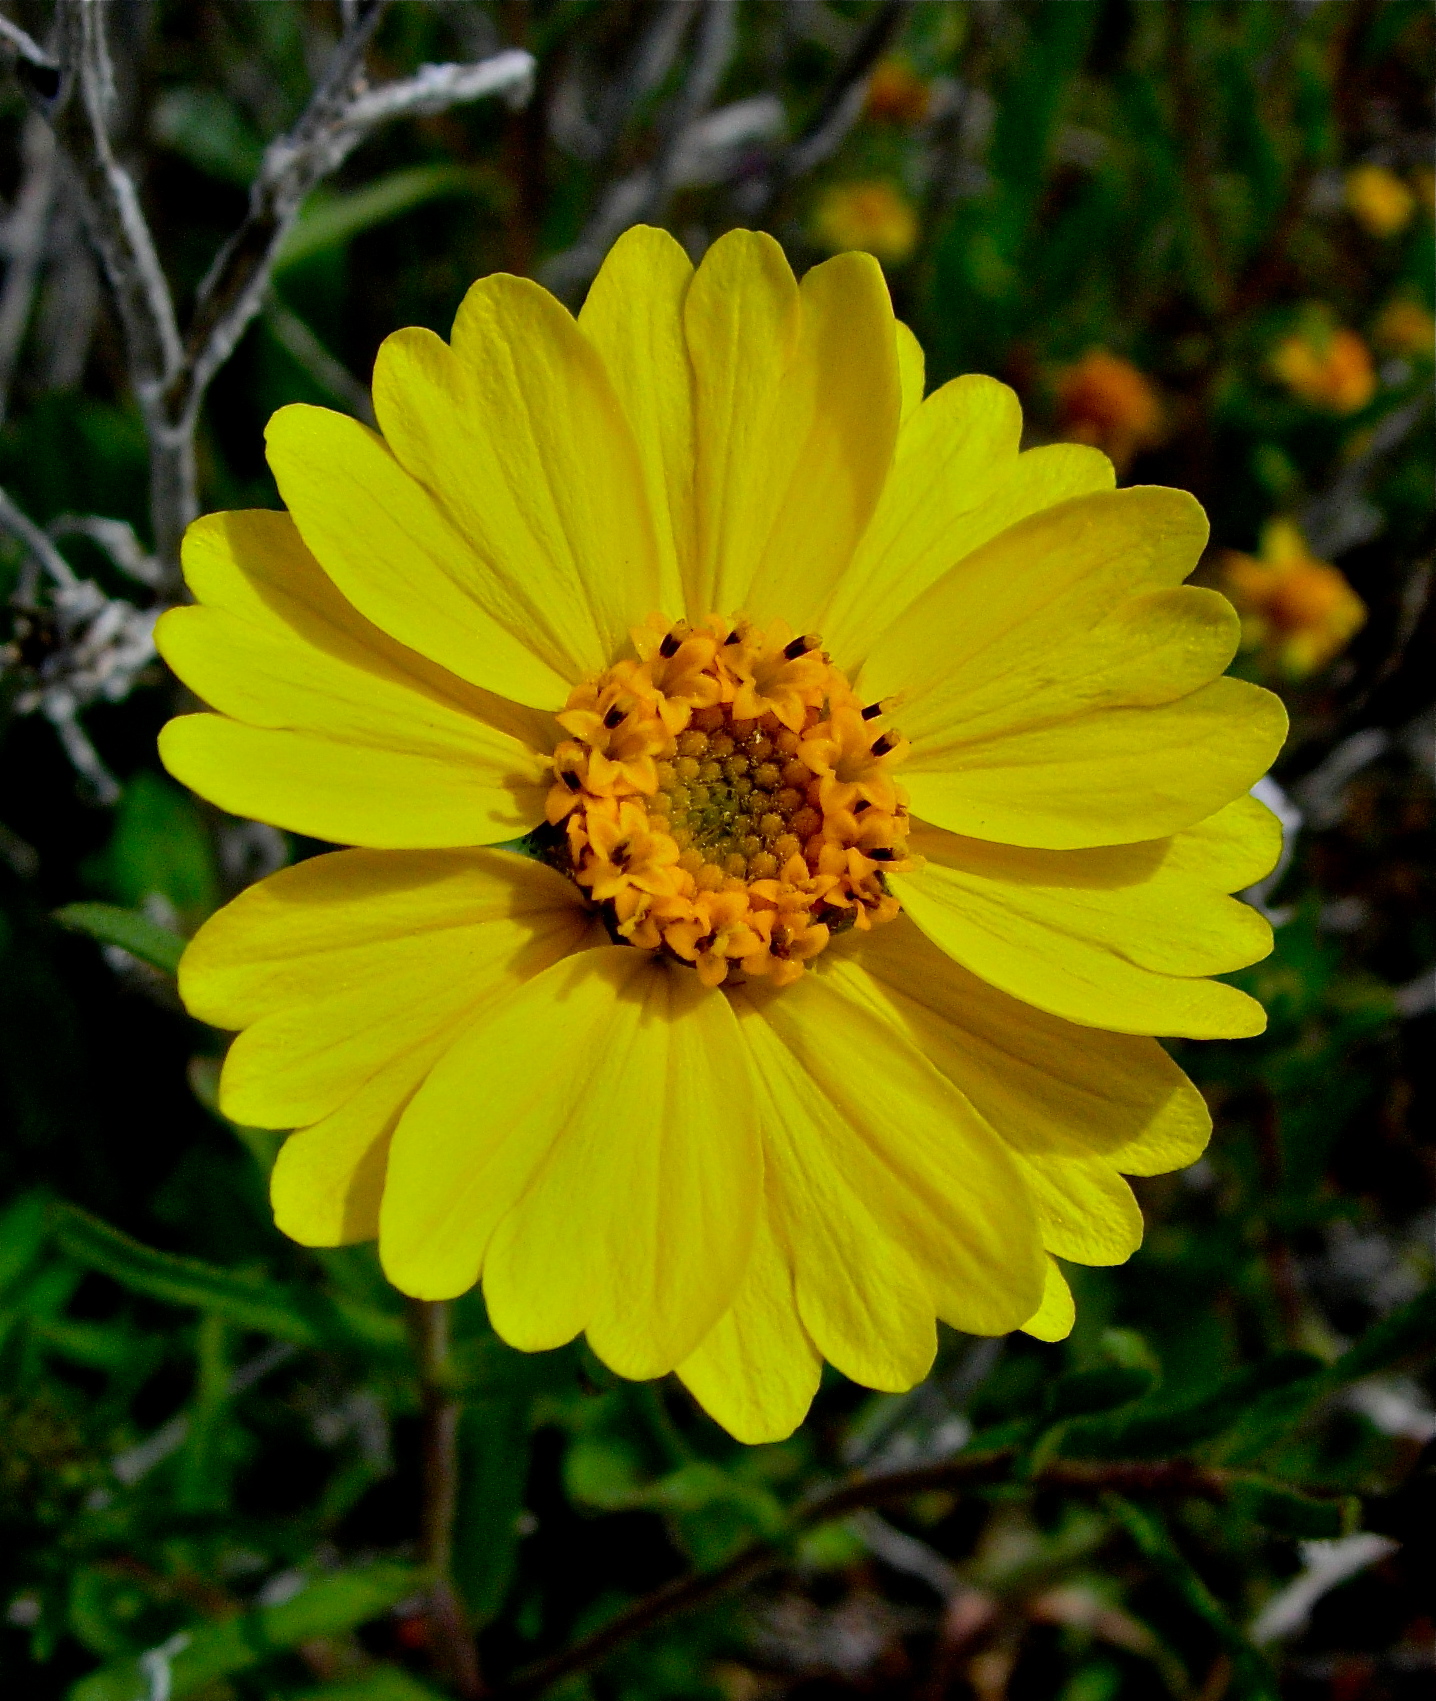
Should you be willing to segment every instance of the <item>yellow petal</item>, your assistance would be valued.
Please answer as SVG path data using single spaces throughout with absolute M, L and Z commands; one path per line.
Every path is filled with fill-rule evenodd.
M 894 320 L 881 270 L 869 255 L 843 254 L 811 270 L 797 289 L 780 250 L 770 237 L 733 231 L 713 246 L 693 280 L 685 303 L 686 338 L 695 376 L 698 567 L 690 613 L 743 610 L 760 622 L 782 617 L 801 632 L 821 608 L 866 526 L 885 481 L 897 430 L 901 399 Z
M 1206 530 L 1200 508 L 1180 492 L 1152 489 L 1082 497 L 1016 525 L 930 588 L 879 641 L 860 678 L 864 696 L 902 695 L 902 729 L 914 746 L 905 778 L 915 812 L 957 833 L 1030 846 L 1060 849 L 1129 842 L 1191 826 L 1248 789 L 1279 749 L 1287 722 L 1278 698 L 1238 681 L 1217 679 L 1239 634 L 1228 604 L 1214 593 L 1175 587 L 1194 563 Z
M 227 1059 L 220 1082 L 225 1114 L 253 1126 L 298 1127 L 330 1114 L 393 1059 L 432 1038 L 580 945 L 590 922 L 574 888 L 551 870 L 503 851 L 392 853 L 348 851 L 310 859 L 248 889 L 201 927 L 180 964 L 180 993 L 191 1013 L 219 1027 L 243 1028 Z
M 727 598 L 716 605 L 742 607 L 759 623 L 784 618 L 799 631 L 812 630 L 871 520 L 889 473 L 899 425 L 901 394 L 894 320 L 882 269 L 871 255 L 852 251 L 812 267 L 800 284 L 802 332 L 776 425 L 794 434 L 798 452 L 787 489 L 782 493 L 770 532 L 749 570 L 749 583 L 736 578 L 723 586 Z
M 178 717 L 163 727 L 157 744 L 163 764 L 175 778 L 231 814 L 251 817 L 337 843 L 379 848 L 420 849 L 516 836 L 534 821 L 530 803 L 534 788 L 531 779 L 516 780 L 512 809 L 503 809 L 499 793 L 483 786 L 481 772 L 465 776 L 452 761 L 339 743 L 315 735 L 254 728 L 221 716 L 197 714 Z
M 818 625 L 838 665 L 851 670 L 862 660 L 875 641 L 921 593 L 971 553 L 1026 517 L 1078 495 L 1111 489 L 1114 471 L 1104 455 L 1079 445 L 1052 445 L 1018 455 L 1022 411 L 1012 390 L 987 376 L 969 375 L 948 382 L 905 419 L 892 470 L 871 523 Z
M 644 613 L 677 594 L 676 576 L 663 582 L 638 452 L 601 358 L 560 303 L 534 282 L 501 274 L 482 279 L 469 290 L 454 322 L 452 348 L 426 329 L 402 330 L 386 339 L 375 362 L 374 401 L 379 424 L 396 456 L 459 530 L 485 571 L 474 592 L 508 625 L 527 634 L 531 647 L 571 682 L 609 665 L 626 650 L 629 627 Z
M 933 1067 L 897 1024 L 863 998 L 854 998 L 841 978 L 819 971 L 774 995 L 746 994 L 752 1013 L 744 1024 L 773 1100 L 773 1126 L 764 1125 L 782 1196 L 788 1202 L 791 1171 L 814 1198 L 831 1184 L 849 1190 L 855 1210 L 912 1263 L 943 1320 L 974 1333 L 997 1333 L 1016 1326 L 1038 1300 L 1041 1261 L 1031 1202 L 1010 1153 L 981 1117 Z M 838 1365 L 804 1306 L 803 1242 L 791 1245 L 802 1315 L 817 1345 Z M 857 1283 L 873 1280 L 876 1271 L 856 1265 L 850 1276 Z
M 874 1216 L 860 1179 L 851 1176 L 846 1148 L 829 1146 L 837 1116 L 788 1050 L 743 1001 L 735 998 L 759 1083 L 771 1209 L 784 1261 L 793 1270 L 795 1301 L 802 1326 L 820 1353 L 847 1376 L 865 1386 L 891 1391 L 908 1389 L 927 1375 L 936 1352 L 935 1299 L 912 1257 Z
M 791 1268 L 784 1257 L 765 1204 L 758 1215 L 751 1257 L 732 1304 L 694 1352 L 678 1366 L 678 1376 L 706 1411 L 738 1440 L 750 1444 L 779 1441 L 791 1434 L 803 1421 L 819 1385 L 822 1360 L 798 1318 Z
M 1191 828 L 1246 792 L 1270 767 L 1284 741 L 1288 724 L 1284 706 L 1272 692 L 1223 676 L 1170 704 L 1100 709 L 1045 726 L 993 738 L 932 758 L 932 768 L 903 772 L 914 812 L 955 832 L 1015 845 L 1062 850 L 1131 843 Z
M 1087 1265 L 1108 1266 L 1124 1263 L 1141 1244 L 1144 1226 L 1142 1215 L 1128 1183 L 1102 1158 L 1077 1159 L 1066 1155 L 1018 1153 L 1019 1165 L 1033 1197 L 1043 1246 L 1047 1251 L 1069 1261 Z
M 553 742 L 541 716 L 467 684 L 387 637 L 350 607 L 323 574 L 284 513 L 214 514 L 192 525 L 185 541 L 186 576 L 202 605 L 172 609 L 157 626 L 158 648 L 179 676 L 206 701 L 247 726 L 235 736 L 202 718 L 165 737 L 161 749 L 183 769 L 177 776 L 222 807 L 333 841 L 386 845 L 465 844 L 516 836 L 542 818 L 546 776 L 534 746 Z
M 655 605 L 676 615 L 686 606 L 682 588 L 692 583 L 694 548 L 693 480 L 694 474 L 694 421 L 693 382 L 683 328 L 684 303 L 694 270 L 681 246 L 666 231 L 638 225 L 625 232 L 612 247 L 592 285 L 578 319 L 580 329 L 597 350 L 626 415 L 637 446 L 662 565 L 663 593 Z
M 353 419 L 316 407 L 296 404 L 278 410 L 266 429 L 268 460 L 282 496 L 304 540 L 345 598 L 382 631 L 469 682 L 531 707 L 558 709 L 582 670 L 569 657 L 544 651 L 544 633 L 533 630 L 506 577 L 478 553 L 442 506 L 402 467 L 380 438 Z
M 895 320 L 901 401 L 901 419 L 904 423 L 922 402 L 925 382 L 925 355 L 918 340 L 907 324 Z
M 1101 1156 L 1124 1173 L 1150 1175 L 1187 1165 L 1201 1154 L 1210 1135 L 1211 1119 L 1201 1096 L 1156 1040 L 1075 1025 L 1014 999 L 971 973 L 929 941 L 906 914 L 851 944 L 852 955 L 836 950 L 827 971 L 853 995 L 876 1001 L 1009 1144 L 1027 1156 Z
M 291 1134 L 281 1149 L 270 1178 L 270 1195 L 277 1227 L 292 1239 L 306 1246 L 339 1246 L 376 1238 L 391 1134 L 409 1098 L 455 1035 L 453 1023 L 435 1037 L 394 1058 L 335 1110 L 310 1126 Z
M 741 1047 L 728 1001 L 687 973 L 622 946 L 583 953 L 530 983 L 451 1050 L 413 1100 L 395 1135 L 383 1208 L 380 1251 L 395 1285 L 424 1297 L 445 1297 L 471 1285 L 481 1268 L 493 1326 L 512 1344 L 531 1350 L 559 1344 L 586 1327 L 593 1350 L 623 1376 L 661 1375 L 689 1355 L 730 1303 L 748 1259 L 762 1178 L 757 1128 Z
M 920 825 L 910 838 L 913 850 L 927 860 L 920 873 L 893 877 L 893 887 L 908 914 L 937 945 L 984 980 L 1026 1002 L 1076 1023 L 1138 1034 L 1178 1034 L 1193 1038 L 1238 1037 L 1262 1031 L 1266 1018 L 1259 1004 L 1234 988 L 1196 977 L 1233 970 L 1270 951 L 1270 928 L 1255 910 L 1219 893 L 1199 849 L 1183 837 L 1077 851 L 1034 851 L 962 838 Z M 1230 821 L 1216 817 L 1202 829 L 1207 836 L 1247 835 L 1250 819 L 1246 800 L 1240 800 Z
M 1058 1265 L 1049 1257 L 1042 1303 L 1038 1310 L 1022 1327 L 1023 1331 L 1042 1341 L 1053 1342 L 1065 1339 L 1070 1333 L 1075 1321 L 1075 1307 L 1069 1287 Z
M 732 230 L 712 245 L 691 282 L 684 304 L 685 339 L 693 371 L 695 419 L 694 491 L 696 535 L 695 573 L 687 612 L 700 619 L 710 608 L 733 613 L 732 596 L 745 593 L 798 450 L 782 416 L 783 379 L 797 351 L 802 319 L 797 285 L 780 246 L 766 234 Z

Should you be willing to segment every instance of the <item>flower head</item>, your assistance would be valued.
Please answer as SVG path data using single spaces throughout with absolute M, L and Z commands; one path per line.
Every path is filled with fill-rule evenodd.
M 1243 648 L 1263 651 L 1280 674 L 1297 681 L 1320 670 L 1336 657 L 1365 622 L 1367 609 L 1338 568 L 1313 557 L 1299 529 L 1288 520 L 1273 520 L 1263 530 L 1258 557 L 1229 550 L 1224 557 L 1223 582 L 1242 617 Z
M 1101 348 L 1093 348 L 1074 363 L 1059 370 L 1055 380 L 1062 436 L 1067 440 L 1091 444 L 1102 449 L 1119 468 L 1124 467 L 1138 450 L 1159 441 L 1163 425 L 1163 406 L 1152 382 L 1134 364 Z
M 1398 296 L 1387 304 L 1378 317 L 1373 334 L 1378 346 L 1396 355 L 1429 361 L 1436 357 L 1436 320 L 1428 309 L 1410 297 Z
M 377 1237 L 385 1271 L 405 1293 L 441 1299 L 480 1282 L 498 1334 L 526 1350 L 586 1337 L 603 1361 L 630 1378 L 677 1371 L 704 1406 L 741 1438 L 773 1439 L 801 1422 L 825 1359 L 872 1388 L 910 1387 L 931 1365 L 937 1318 L 969 1331 L 1065 1334 L 1073 1306 L 1055 1258 L 1115 1263 L 1138 1244 L 1141 1218 L 1125 1179 L 1190 1162 L 1208 1134 L 1203 1103 L 1152 1036 L 1258 1032 L 1263 1012 L 1236 988 L 1201 978 L 1257 959 L 1270 945 L 1261 916 L 1225 895 L 1262 876 L 1277 853 L 1273 819 L 1246 795 L 1284 736 L 1281 706 L 1258 687 L 1220 677 L 1238 642 L 1236 615 L 1216 592 L 1183 586 L 1207 536 L 1200 509 L 1174 490 L 1115 490 L 1107 459 L 1073 444 L 1020 452 L 1016 398 L 990 378 L 959 378 L 923 401 L 921 357 L 869 256 L 845 254 L 795 280 L 771 238 L 731 232 L 696 269 L 663 232 L 636 229 L 610 254 L 577 321 L 534 283 L 498 275 L 473 286 L 447 343 L 423 330 L 391 336 L 375 364 L 377 432 L 317 407 L 284 408 L 269 425 L 269 458 L 289 512 L 214 514 L 190 529 L 184 563 L 196 604 L 165 615 L 157 640 L 169 662 L 214 711 L 172 720 L 161 740 L 169 769 L 219 806 L 350 847 L 300 863 L 250 888 L 203 927 L 184 956 L 180 992 L 195 1015 L 238 1032 L 224 1067 L 220 1101 L 241 1122 L 291 1130 L 271 1183 L 280 1227 L 313 1246 Z
M 1346 203 L 1354 218 L 1373 236 L 1384 238 L 1399 234 L 1410 222 L 1416 207 L 1415 195 L 1405 182 L 1389 169 L 1374 164 L 1356 166 L 1347 173 L 1345 184 Z
M 920 75 L 907 59 L 899 56 L 889 56 L 880 60 L 870 75 L 866 98 L 866 112 L 871 118 L 905 124 L 921 123 L 928 115 L 932 105 L 932 84 Z
M 899 264 L 910 256 L 917 243 L 919 231 L 917 212 L 898 188 L 884 180 L 845 183 L 830 188 L 820 197 L 814 215 L 814 235 L 827 251 L 861 250 L 891 264 Z
M 1270 358 L 1271 371 L 1295 395 L 1312 407 L 1343 415 L 1358 412 L 1370 402 L 1376 390 L 1376 376 L 1370 353 L 1363 339 L 1354 330 L 1332 326 L 1324 314 L 1311 313 L 1303 325 L 1278 343 Z

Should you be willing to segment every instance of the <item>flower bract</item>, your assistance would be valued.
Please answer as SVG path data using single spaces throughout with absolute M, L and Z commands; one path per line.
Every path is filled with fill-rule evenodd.
M 407 1294 L 440 1300 L 481 1282 L 493 1328 L 517 1348 L 548 1349 L 580 1335 L 621 1376 L 678 1375 L 719 1422 L 747 1441 L 786 1435 L 806 1413 L 824 1359 L 869 1388 L 905 1389 L 929 1370 L 939 1321 L 975 1333 L 1065 1334 L 1073 1305 L 1058 1262 L 1119 1263 L 1138 1245 L 1142 1220 L 1127 1180 L 1191 1162 L 1209 1133 L 1203 1102 L 1153 1036 L 1257 1033 L 1262 1009 L 1219 975 L 1268 951 L 1268 924 L 1232 896 L 1273 865 L 1279 831 L 1248 793 L 1285 736 L 1278 700 L 1223 673 L 1240 639 L 1236 613 L 1217 592 L 1184 585 L 1207 536 L 1198 504 L 1172 489 L 1114 489 L 1110 462 L 1082 444 L 1019 451 L 1019 406 L 1001 383 L 967 376 L 923 396 L 922 357 L 868 255 L 842 254 L 795 280 L 776 242 L 744 231 L 721 238 L 696 270 L 668 235 L 636 228 L 617 243 L 576 319 L 533 282 L 493 275 L 469 291 L 450 339 L 401 330 L 380 349 L 373 388 L 379 432 L 318 407 L 286 407 L 270 422 L 268 457 L 288 511 L 213 514 L 190 529 L 184 563 L 196 604 L 166 615 L 158 639 L 173 669 L 213 710 L 171 721 L 161 741 L 169 770 L 222 808 L 340 845 L 252 886 L 199 930 L 180 969 L 188 1009 L 232 1031 L 220 1103 L 238 1122 L 293 1131 L 272 1176 L 276 1220 L 296 1240 L 321 1247 L 376 1237 L 386 1273 Z

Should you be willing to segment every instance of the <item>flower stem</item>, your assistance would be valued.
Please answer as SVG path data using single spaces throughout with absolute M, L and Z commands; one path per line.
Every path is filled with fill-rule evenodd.
M 422 1496 L 420 1542 L 422 1559 L 431 1576 L 427 1615 L 430 1653 L 438 1670 L 464 1701 L 475 1701 L 484 1694 L 475 1641 L 452 1577 L 453 1534 L 459 1487 L 458 1436 L 461 1405 L 452 1395 L 448 1374 L 450 1307 L 445 1301 L 417 1301 L 412 1312 L 421 1397 Z

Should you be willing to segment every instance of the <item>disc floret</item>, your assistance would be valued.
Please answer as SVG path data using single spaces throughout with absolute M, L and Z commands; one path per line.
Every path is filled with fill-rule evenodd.
M 908 870 L 906 798 L 890 772 L 908 751 L 905 740 L 884 722 L 890 703 L 863 705 L 813 634 L 794 635 L 782 621 L 763 630 L 713 615 L 697 626 L 653 616 L 632 634 L 635 654 L 577 687 L 557 720 L 569 736 L 555 748 L 547 819 L 564 834 L 555 859 L 600 908 L 615 939 L 689 963 L 709 986 L 740 976 L 787 984 L 840 932 L 889 920 L 899 911 L 883 875 Z

